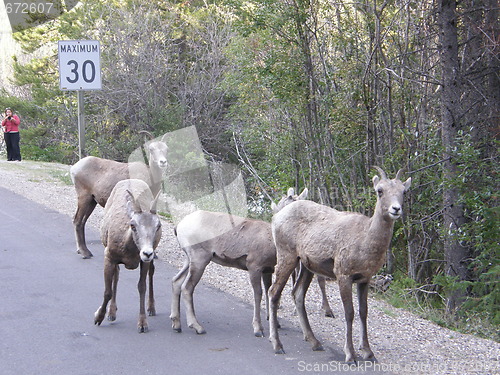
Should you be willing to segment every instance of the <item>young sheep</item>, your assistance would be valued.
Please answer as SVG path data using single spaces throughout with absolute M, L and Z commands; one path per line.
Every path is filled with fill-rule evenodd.
M 136 178 L 147 182 L 154 196 L 161 190 L 162 175 L 167 166 L 167 147 L 163 140 L 149 143 L 148 147 L 149 161 L 149 167 L 141 162 L 123 163 L 91 156 L 83 158 L 70 168 L 70 174 L 77 193 L 77 209 L 73 219 L 78 252 L 85 259 L 91 258 L 93 255 L 86 245 L 85 236 L 85 224 L 97 205 L 104 207 L 113 188 L 119 181 L 131 178 Z
M 155 315 L 155 308 L 153 291 L 154 257 L 154 252 L 161 238 L 161 223 L 156 213 L 156 205 L 159 193 L 154 200 L 148 185 L 144 181 L 136 179 L 131 179 L 118 182 L 112 191 L 105 207 L 101 230 L 101 239 L 105 247 L 104 262 L 104 275 L 105 287 L 103 303 L 96 312 L 94 316 L 95 325 L 100 325 L 105 317 L 108 302 L 111 301 L 108 313 L 108 320 L 112 321 L 116 320 L 116 296 L 119 273 L 119 264 L 124 264 L 127 269 L 136 269 L 140 264 L 140 276 L 138 287 L 140 298 L 140 309 L 138 327 L 138 332 L 147 332 L 148 326 L 145 311 L 146 278 L 149 272 L 149 292 L 148 309 L 149 315 Z
M 177 275 L 172 279 L 172 300 L 171 311 L 172 329 L 181 333 L 180 310 L 181 293 L 186 307 L 187 323 L 190 328 L 194 328 L 199 335 L 206 332 L 196 317 L 193 304 L 193 294 L 196 286 L 201 278 L 206 267 L 211 261 L 227 267 L 232 267 L 248 271 L 254 295 L 253 331 L 256 337 L 263 337 L 263 331 L 260 310 L 262 295 L 261 279 L 264 286 L 267 312 L 269 312 L 267 293 L 272 281 L 272 275 L 276 261 L 276 250 L 272 239 L 270 223 L 262 221 L 239 217 L 223 213 L 203 211 L 195 211 L 184 218 L 176 227 L 176 233 L 179 244 L 187 256 L 183 267 Z M 297 200 L 305 199 L 307 195 L 307 188 L 298 196 L 294 196 L 292 188 L 277 206 L 273 202 L 273 211 L 278 211 L 287 204 Z
M 277 248 L 277 261 L 275 281 L 269 291 L 270 305 L 270 339 L 277 354 L 285 353 L 278 334 L 277 311 L 282 291 L 290 275 L 300 261 L 306 267 L 301 267 L 301 271 L 293 290 L 294 299 L 305 340 L 311 342 L 313 350 L 322 350 L 321 344 L 315 337 L 310 326 L 305 308 L 305 295 L 314 273 L 337 279 L 345 313 L 346 323 L 345 358 L 346 362 L 355 362 L 355 354 L 352 341 L 352 325 L 354 314 L 352 299 L 352 284 L 356 282 L 358 289 L 359 311 L 361 323 L 361 355 L 364 360 L 375 360 L 374 355 L 369 345 L 367 333 L 367 303 L 368 285 L 371 278 L 385 262 L 386 253 L 392 237 L 394 221 L 402 215 L 403 193 L 410 188 L 411 178 L 401 183 L 399 171 L 395 179 L 389 180 L 382 169 L 375 167 L 381 175 L 373 177 L 373 185 L 378 197 L 374 213 L 371 218 L 358 213 L 343 212 L 309 201 L 301 201 L 290 204 L 273 217 L 272 232 Z
M 320 275 L 317 275 L 317 279 L 318 283 L 322 296 L 322 309 L 326 317 L 334 318 L 334 315 L 327 298 L 326 289 L 326 278 Z M 290 188 L 287 193 L 287 196 L 282 199 L 277 206 L 273 201 L 271 206 L 272 208 L 273 214 L 275 214 L 281 210 L 282 208 L 296 200 L 294 196 L 294 189 Z M 299 264 L 296 269 L 292 274 L 292 284 L 295 285 L 297 275 L 299 274 L 301 265 Z M 266 300 L 266 306 L 268 306 L 268 301 Z M 266 297 L 267 299 L 267 290 L 266 292 Z M 269 312 L 269 309 L 266 310 Z

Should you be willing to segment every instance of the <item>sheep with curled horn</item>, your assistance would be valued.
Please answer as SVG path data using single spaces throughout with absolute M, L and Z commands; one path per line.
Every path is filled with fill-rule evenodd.
M 188 215 L 178 223 L 175 232 L 179 243 L 186 255 L 186 260 L 182 268 L 172 281 L 172 296 L 171 317 L 173 330 L 181 333 L 180 308 L 181 295 L 186 307 L 187 324 L 199 334 L 207 332 L 197 319 L 194 311 L 193 298 L 194 289 L 200 280 L 206 267 L 211 261 L 224 266 L 247 270 L 249 275 L 254 297 L 254 311 L 252 324 L 254 335 L 261 338 L 265 333 L 261 321 L 262 283 L 264 287 L 265 298 L 268 317 L 269 311 L 267 293 L 272 281 L 272 274 L 276 261 L 276 250 L 272 239 L 270 222 L 239 217 L 225 213 L 204 211 L 199 210 Z M 308 192 L 306 188 L 299 196 L 294 195 L 294 189 L 288 189 L 288 195 L 277 204 L 272 204 L 273 211 L 277 212 L 289 203 L 306 198 Z
M 152 141 L 147 145 L 148 165 L 140 162 L 126 163 L 90 156 L 83 158 L 70 168 L 70 175 L 75 187 L 77 195 L 77 209 L 73 219 L 78 253 L 85 259 L 91 258 L 93 255 L 87 246 L 85 239 L 85 224 L 97 205 L 104 207 L 111 192 L 115 185 L 120 181 L 131 178 L 141 179 L 147 183 L 155 196 L 160 190 L 164 171 L 167 167 L 167 155 L 168 149 L 163 136 L 161 141 Z M 142 132 L 152 137 L 150 133 L 144 131 Z
M 367 302 L 368 286 L 371 278 L 384 264 L 388 247 L 392 238 L 394 223 L 402 215 L 403 195 L 411 186 L 411 177 L 404 182 L 400 181 L 401 169 L 397 174 L 395 179 L 390 180 L 381 168 L 375 167 L 379 174 L 373 177 L 373 186 L 378 198 L 372 218 L 354 212 L 343 212 L 309 201 L 299 201 L 289 204 L 274 216 L 272 222 L 272 232 L 277 251 L 277 262 L 275 280 L 269 291 L 270 307 L 270 339 L 276 354 L 285 353 L 278 334 L 277 311 L 282 291 L 290 275 L 295 269 L 300 261 L 303 265 L 293 289 L 293 295 L 305 341 L 311 342 L 313 350 L 322 350 L 322 346 L 312 332 L 305 308 L 305 294 L 315 273 L 337 280 L 344 309 L 346 325 L 346 334 L 344 350 L 346 363 L 355 362 L 356 357 L 352 341 L 352 326 L 354 314 L 352 298 L 352 285 L 357 283 L 361 329 L 361 355 L 364 360 L 376 360 L 370 347 L 367 332 Z
M 96 325 L 100 325 L 104 319 L 109 301 L 111 301 L 108 313 L 108 320 L 112 321 L 116 320 L 116 295 L 119 276 L 119 265 L 123 264 L 128 269 L 135 269 L 140 265 L 140 275 L 138 286 L 140 301 L 140 310 L 138 322 L 138 332 L 148 332 L 145 306 L 146 280 L 149 274 L 149 286 L 148 311 L 149 315 L 156 315 L 153 286 L 154 264 L 154 253 L 161 237 L 161 222 L 156 213 L 156 206 L 160 192 L 154 198 L 148 186 L 144 181 L 136 179 L 129 179 L 118 182 L 113 189 L 106 204 L 101 229 L 101 240 L 105 247 L 104 260 L 104 276 L 105 288 L 103 302 L 94 315 L 94 321 Z

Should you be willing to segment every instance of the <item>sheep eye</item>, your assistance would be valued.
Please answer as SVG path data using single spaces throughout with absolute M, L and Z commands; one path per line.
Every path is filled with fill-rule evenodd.
M 383 190 L 382 189 L 378 189 L 377 192 L 378 196 L 381 197 L 382 197 L 383 193 Z
M 135 225 L 134 224 L 130 224 L 131 229 L 135 232 L 137 231 L 137 229 Z

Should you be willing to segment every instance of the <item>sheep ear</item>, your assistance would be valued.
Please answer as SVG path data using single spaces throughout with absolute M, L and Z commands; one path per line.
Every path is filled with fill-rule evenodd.
M 379 176 L 377 175 L 375 175 L 372 180 L 373 182 L 373 186 L 375 189 L 378 184 L 379 184 L 380 180 Z
M 294 194 L 294 187 L 293 189 L 292 187 L 288 189 L 287 193 L 287 197 L 292 197 Z
M 156 196 L 152 202 L 151 201 L 150 211 L 152 214 L 156 214 L 157 212 L 157 204 L 159 197 L 161 193 L 161 192 L 162 191 L 158 192 Z
M 308 193 L 308 189 L 306 188 L 305 187 L 301 194 L 297 197 L 297 200 L 303 200 L 307 199 Z
M 273 201 L 271 204 L 271 207 L 273 214 L 277 212 L 277 206 Z
M 411 185 L 411 180 L 412 180 L 410 176 L 403 184 L 405 189 L 404 190 L 405 192 L 409 190 Z

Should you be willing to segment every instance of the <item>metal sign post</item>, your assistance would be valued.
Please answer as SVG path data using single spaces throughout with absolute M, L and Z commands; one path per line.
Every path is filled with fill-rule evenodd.
M 76 90 L 78 95 L 78 123 L 79 145 L 79 155 L 80 159 L 85 155 L 85 132 L 84 103 L 83 90 L 101 90 L 100 45 L 99 41 L 91 40 L 76 40 L 74 41 L 59 41 L 58 45 L 60 89 L 65 91 Z
M 85 128 L 84 105 L 84 98 L 82 89 L 77 91 L 78 103 L 78 125 L 79 147 L 79 160 L 80 158 L 81 160 L 85 153 L 84 151 L 85 149 Z

